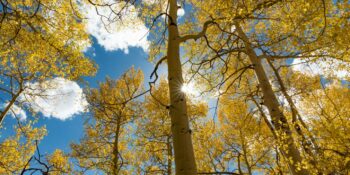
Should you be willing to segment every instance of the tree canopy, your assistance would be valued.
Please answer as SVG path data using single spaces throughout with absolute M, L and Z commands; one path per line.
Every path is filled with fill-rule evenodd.
M 206 174 L 285 174 L 300 175 L 323 174 L 350 174 L 350 68 L 349 35 L 350 3 L 346 1 L 328 0 L 184 0 L 112 0 L 56 1 L 38 0 L 14 1 L 0 0 L 0 98 L 2 106 L 0 113 L 0 124 L 8 114 L 16 117 L 13 135 L 0 140 L 0 174 L 13 174 L 39 173 L 46 174 L 170 174 L 183 175 Z M 84 121 L 83 136 L 70 144 L 70 150 L 57 149 L 51 153 L 41 154 L 40 145 L 47 132 L 45 127 L 35 127 L 40 117 L 22 120 L 18 117 L 20 109 L 28 110 L 34 117 L 36 110 L 31 108 L 31 97 L 44 97 L 52 95 L 49 89 L 61 87 L 54 83 L 47 83 L 56 78 L 84 82 L 84 77 L 95 75 L 98 66 L 93 61 L 101 58 L 89 58 L 87 50 L 95 45 L 93 36 L 100 32 L 89 33 L 88 25 L 103 28 L 108 32 L 120 32 L 129 28 L 140 29 L 140 25 L 148 29 L 146 35 L 148 44 L 142 47 L 153 66 L 151 73 L 144 75 L 146 71 L 132 66 L 117 78 L 106 77 L 97 87 L 86 85 L 81 99 L 86 100 L 86 110 L 81 115 Z M 89 23 L 92 13 L 91 8 L 99 22 Z M 103 41 L 111 40 L 107 35 L 103 35 Z

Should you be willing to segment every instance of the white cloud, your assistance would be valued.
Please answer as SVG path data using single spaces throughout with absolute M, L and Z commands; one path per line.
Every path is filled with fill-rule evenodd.
M 28 87 L 20 98 L 20 100 L 25 102 L 25 104 L 32 108 L 34 112 L 42 113 L 43 116 L 48 117 L 52 117 L 57 118 L 61 120 L 65 120 L 74 116 L 74 114 L 78 114 L 85 111 L 88 104 L 82 90 L 79 85 L 75 82 L 61 78 L 53 78 L 55 79 L 48 80 L 41 83 L 30 83 L 25 86 Z
M 150 44 L 147 39 L 148 33 L 148 29 L 145 25 L 143 21 L 139 18 L 136 10 L 134 6 L 130 6 L 122 15 L 122 20 L 110 21 L 106 18 L 113 19 L 119 18 L 113 13 L 112 13 L 111 9 L 118 11 L 120 5 L 115 3 L 111 8 L 107 7 L 98 7 L 98 15 L 95 8 L 95 7 L 89 4 L 83 5 L 81 9 L 86 16 L 86 28 L 87 32 L 96 38 L 98 43 L 102 46 L 108 51 L 121 50 L 128 54 L 128 47 L 137 47 L 142 48 L 146 53 Z
M 17 118 L 20 120 L 25 120 L 27 117 L 26 112 L 20 107 L 14 104 L 13 104 L 7 114 L 7 115 L 11 115 L 12 117 Z M 1 107 L 5 108 L 9 103 L 6 103 Z
M 177 12 L 177 14 L 180 18 L 181 17 L 185 15 L 185 10 L 183 8 L 179 8 Z
M 340 79 L 345 79 L 350 78 L 350 64 L 339 60 L 328 58 L 321 58 L 323 59 L 318 59 L 311 61 L 308 59 L 294 59 L 292 63 L 292 69 L 295 71 L 314 76 L 317 75 L 322 75 L 328 78 L 332 77 L 336 77 Z
M 79 48 L 77 49 L 81 48 L 79 49 L 83 52 L 87 52 L 91 47 L 91 42 L 88 40 L 81 40 L 81 41 L 77 43 Z

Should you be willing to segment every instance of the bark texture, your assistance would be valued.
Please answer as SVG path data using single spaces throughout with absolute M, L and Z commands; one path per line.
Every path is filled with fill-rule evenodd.
M 168 69 L 168 76 L 170 99 L 170 106 L 169 106 L 171 121 L 171 128 L 173 139 L 173 143 L 175 162 L 175 169 L 177 175 L 196 175 L 196 167 L 193 148 L 191 136 L 191 131 L 189 125 L 189 121 L 187 111 L 186 101 L 185 94 L 180 90 L 183 84 L 182 69 L 180 59 L 180 40 L 177 23 L 177 14 L 178 6 L 176 0 L 169 0 L 168 33 L 167 59 Z

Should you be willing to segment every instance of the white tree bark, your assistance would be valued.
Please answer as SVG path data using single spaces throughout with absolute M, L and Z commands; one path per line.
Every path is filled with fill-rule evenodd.
M 183 84 L 182 69 L 180 59 L 180 38 L 178 30 L 177 21 L 177 12 L 178 8 L 176 0 L 169 0 L 168 33 L 167 59 L 168 69 L 168 76 L 170 99 L 170 106 L 169 106 L 171 121 L 171 128 L 173 139 L 173 143 L 175 160 L 176 174 L 179 175 L 196 175 L 196 166 L 192 142 L 188 116 L 187 111 L 186 101 L 185 94 L 180 90 Z

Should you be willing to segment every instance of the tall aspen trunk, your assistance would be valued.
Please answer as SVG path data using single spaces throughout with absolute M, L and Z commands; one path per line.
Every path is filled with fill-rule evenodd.
M 290 128 L 288 122 L 286 118 L 280 109 L 280 105 L 275 95 L 271 85 L 264 69 L 262 65 L 260 60 L 254 50 L 251 46 L 247 37 L 240 26 L 237 21 L 235 25 L 239 36 L 243 41 L 245 45 L 246 53 L 254 67 L 255 73 L 258 79 L 260 89 L 262 89 L 264 104 L 268 109 L 274 126 L 278 135 L 280 144 L 283 144 L 279 147 L 285 154 L 290 170 L 293 175 L 306 175 L 310 174 L 307 169 L 298 168 L 298 164 L 300 166 L 302 162 L 302 157 L 294 142 L 291 129 Z
M 170 108 L 169 106 L 171 121 L 171 128 L 173 139 L 173 143 L 175 160 L 176 174 L 179 175 L 196 175 L 196 166 L 192 142 L 191 135 L 191 131 L 189 125 L 189 121 L 187 111 L 186 101 L 185 94 L 181 90 L 183 83 L 182 70 L 180 58 L 180 39 L 177 24 L 177 12 L 178 8 L 176 0 L 169 0 L 168 33 L 167 59 L 168 71 L 168 78 L 170 98 Z
M 292 123 L 294 127 L 295 130 L 301 139 L 302 145 L 306 153 L 313 158 L 313 161 L 316 161 L 316 155 L 311 151 L 312 147 L 314 147 L 316 151 L 318 151 L 318 147 L 314 138 L 309 132 L 309 130 L 307 126 L 301 117 L 297 108 L 293 101 L 291 96 L 287 93 L 287 89 L 284 84 L 282 79 L 278 72 L 278 70 L 276 69 L 271 61 L 267 59 L 268 64 L 269 64 L 273 71 L 277 80 L 279 83 L 280 89 L 287 101 L 290 106 L 292 114 Z M 306 129 L 307 135 L 310 139 L 310 141 L 307 139 L 301 128 L 302 125 Z M 315 162 L 312 162 L 313 165 L 315 165 Z M 300 121 L 301 125 L 300 127 L 299 123 Z

